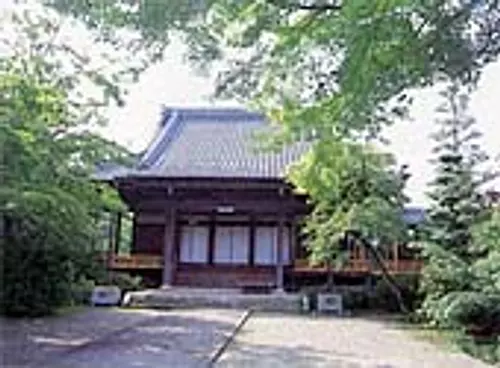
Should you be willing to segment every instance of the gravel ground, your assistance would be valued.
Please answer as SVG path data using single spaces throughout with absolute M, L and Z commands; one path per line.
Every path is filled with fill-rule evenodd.
M 108 309 L 98 308 L 71 315 L 33 320 L 0 320 L 0 366 L 12 368 L 17 367 L 85 368 L 130 367 L 206 367 L 210 356 L 232 330 L 243 312 L 232 310 L 215 310 L 205 309 L 164 311 Z
M 408 332 L 391 327 L 390 323 L 357 318 L 311 317 L 288 315 L 264 314 L 260 313 L 252 316 L 243 327 L 217 363 L 219 367 L 324 367 L 347 368 L 478 368 L 488 366 L 463 354 L 443 351 L 427 342 L 412 339 Z
M 211 355 L 227 338 L 244 312 L 235 310 L 203 309 L 161 311 L 145 310 L 130 310 L 95 308 L 69 315 L 35 320 L 20 320 L 0 319 L 0 367 L 38 368 L 42 367 L 61 368 L 74 368 L 197 367 L 207 367 Z M 462 354 L 443 351 L 428 343 L 412 339 L 408 332 L 391 327 L 391 323 L 358 318 L 345 318 L 309 317 L 294 315 L 255 313 L 249 319 L 217 362 L 216 367 L 288 367 L 381 368 L 474 368 L 487 366 Z

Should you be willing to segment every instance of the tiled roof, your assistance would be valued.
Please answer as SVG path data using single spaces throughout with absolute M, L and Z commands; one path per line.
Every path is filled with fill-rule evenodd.
M 271 127 L 262 115 L 241 109 L 225 109 L 217 108 L 195 109 L 184 108 L 180 109 L 166 109 L 159 132 L 138 163 L 136 168 L 127 172 L 127 176 L 140 176 L 190 178 L 283 178 L 287 167 L 305 153 L 309 147 L 309 143 L 305 142 L 296 143 L 274 150 L 264 149 L 258 135 L 271 133 Z M 125 176 L 123 169 L 118 176 Z

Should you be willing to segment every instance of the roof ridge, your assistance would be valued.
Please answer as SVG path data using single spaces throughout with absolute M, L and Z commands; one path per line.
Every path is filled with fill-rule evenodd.
M 179 107 L 163 106 L 163 114 L 167 115 L 167 116 L 173 113 L 177 113 L 180 117 L 192 120 L 205 119 L 211 119 L 215 118 L 222 119 L 231 119 L 236 118 L 241 122 L 242 119 L 247 120 L 267 120 L 265 115 L 263 113 L 246 109 L 242 107 Z

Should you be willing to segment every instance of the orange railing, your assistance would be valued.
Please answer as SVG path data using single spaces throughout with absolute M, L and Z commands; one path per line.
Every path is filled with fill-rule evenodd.
M 163 268 L 163 257 L 160 255 L 136 254 L 110 254 L 108 258 L 108 268 L 117 270 L 121 269 L 159 269 Z
M 384 264 L 390 273 L 418 273 L 422 266 L 422 260 L 407 260 L 399 259 L 397 260 L 385 260 Z M 344 272 L 363 273 L 367 272 L 378 273 L 382 272 L 376 264 L 372 264 L 370 260 L 356 259 L 349 259 L 346 264 L 337 271 Z M 298 259 L 294 261 L 293 270 L 299 272 L 325 272 L 327 268 L 323 265 L 312 265 L 308 259 Z

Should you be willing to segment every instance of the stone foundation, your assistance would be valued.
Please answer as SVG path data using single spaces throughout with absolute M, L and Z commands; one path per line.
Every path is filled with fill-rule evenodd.
M 236 289 L 209 289 L 177 288 L 173 287 L 168 289 L 156 289 L 127 293 L 124 302 L 125 306 L 144 308 L 186 308 L 207 307 L 220 308 L 251 309 L 257 311 L 267 311 L 300 312 L 300 307 L 301 295 L 293 293 L 251 294 L 242 294 Z

